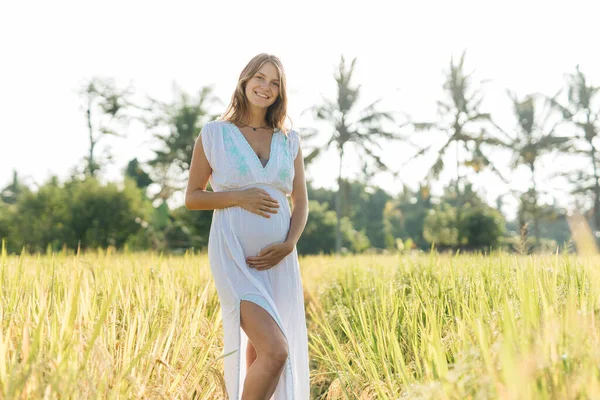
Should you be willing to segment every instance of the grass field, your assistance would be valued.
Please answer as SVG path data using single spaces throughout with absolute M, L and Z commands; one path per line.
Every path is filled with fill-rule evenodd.
M 481 256 L 413 255 L 301 258 L 309 332 L 313 399 L 577 399 L 600 398 L 600 259 L 558 255 L 527 257 L 508 255 Z M 178 398 L 223 399 L 222 362 L 222 336 L 219 306 L 205 255 L 163 256 L 147 253 L 112 253 L 107 251 L 77 255 L 63 253 L 34 256 L 7 256 L 3 251 L 0 269 L 0 397 L 10 399 L 48 398 Z

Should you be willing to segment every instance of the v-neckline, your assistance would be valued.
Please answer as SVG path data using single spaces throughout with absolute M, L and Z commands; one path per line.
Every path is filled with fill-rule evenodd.
M 253 154 L 254 158 L 257 162 L 259 167 L 264 171 L 269 167 L 273 158 L 273 153 L 275 138 L 275 134 L 280 131 L 275 129 L 272 135 L 270 145 L 269 159 L 268 159 L 267 163 L 264 167 L 258 155 L 254 150 L 244 135 L 241 131 L 238 126 L 233 123 L 228 121 L 228 122 L 241 137 L 242 140 L 246 145 L 249 151 Z

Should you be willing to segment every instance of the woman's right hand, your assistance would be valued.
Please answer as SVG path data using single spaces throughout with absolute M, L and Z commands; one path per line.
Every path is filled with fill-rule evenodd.
M 269 218 L 271 217 L 268 213 L 274 214 L 278 212 L 279 205 L 278 201 L 271 197 L 265 190 L 258 188 L 251 188 L 239 191 L 238 205 L 248 211 Z

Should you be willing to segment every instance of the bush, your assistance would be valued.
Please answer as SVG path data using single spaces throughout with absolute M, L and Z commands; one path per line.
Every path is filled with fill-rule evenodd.
M 464 248 L 470 250 L 485 250 L 498 247 L 505 230 L 503 217 L 499 212 L 487 206 L 482 205 L 472 206 L 468 204 L 462 208 L 459 216 L 456 209 L 447 203 L 443 204 L 430 211 L 425 220 L 424 237 L 430 243 L 434 243 L 441 248 Z
M 457 217 L 455 208 L 444 202 L 441 206 L 437 206 L 429 212 L 425 219 L 423 235 L 425 239 L 430 243 L 434 243 L 442 248 L 447 247 L 456 247 L 459 243 L 459 233 L 457 227 Z
M 468 249 L 473 250 L 485 250 L 498 247 L 501 239 L 505 231 L 504 220 L 502 216 L 498 211 L 486 206 L 480 206 L 476 207 L 468 207 L 464 209 L 461 215 L 459 226 L 460 237 Z
M 73 180 L 62 186 L 54 179 L 44 185 L 36 192 L 29 192 L 20 197 L 15 206 L 15 211 L 8 224 L 12 227 L 10 240 L 14 248 L 24 247 L 33 251 L 44 251 L 49 248 L 59 250 L 65 245 L 73 249 L 79 246 L 83 248 L 92 248 L 113 246 L 122 249 L 130 236 L 138 234 L 144 223 L 148 218 L 152 209 L 151 205 L 131 180 L 127 179 L 121 189 L 114 183 L 103 185 L 93 177 L 81 181 Z
M 335 212 L 328 209 L 328 204 L 310 200 L 309 203 L 309 214 L 306 226 L 297 245 L 297 249 L 300 254 L 317 254 L 322 253 L 329 254 L 335 251 L 336 229 L 337 221 Z M 354 230 L 350 221 L 347 217 L 343 217 L 341 221 L 342 241 L 342 246 L 352 252 L 360 252 L 370 247 L 370 243 L 365 233 Z

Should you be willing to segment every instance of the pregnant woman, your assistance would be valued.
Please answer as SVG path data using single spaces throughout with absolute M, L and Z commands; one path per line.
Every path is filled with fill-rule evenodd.
M 209 262 L 221 305 L 224 333 L 224 374 L 229 400 L 269 400 L 305 400 L 309 398 L 308 346 L 303 295 L 296 245 L 306 224 L 308 213 L 308 203 L 303 160 L 298 133 L 293 130 L 286 131 L 283 126 L 287 113 L 286 79 L 280 59 L 272 55 L 259 54 L 250 61 L 242 72 L 228 108 L 221 119 L 205 124 L 194 147 L 185 202 L 189 210 L 214 210 L 208 245 Z M 213 192 L 205 191 L 209 180 Z M 287 196 L 291 197 L 291 210 Z

